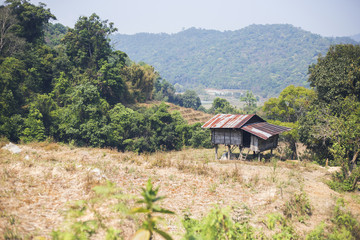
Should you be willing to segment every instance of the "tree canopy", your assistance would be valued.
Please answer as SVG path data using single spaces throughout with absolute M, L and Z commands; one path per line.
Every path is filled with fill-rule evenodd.
M 170 113 L 164 103 L 150 108 L 131 109 L 124 106 L 155 99 L 154 95 L 160 98 L 164 97 L 175 101 L 176 97 L 174 87 L 162 79 L 152 66 L 145 63 L 136 64 L 123 52 L 111 48 L 109 35 L 117 30 L 112 23 L 102 19 L 94 13 L 89 17 L 80 17 L 73 28 L 67 28 L 60 24 L 53 25 L 48 21 L 55 18 L 44 4 L 34 5 L 25 0 L 8 0 L 0 9 L 0 135 L 12 141 L 43 141 L 48 138 L 54 140 L 81 146 L 110 147 L 137 152 L 163 150 L 180 150 L 184 145 L 209 146 L 206 140 L 210 136 L 206 131 L 187 124 L 178 113 Z M 200 100 L 194 92 L 184 94 L 183 102 L 190 107 L 198 108 Z M 184 128 L 188 130 L 186 136 L 181 132 Z M 195 134 L 196 140 L 190 141 Z
M 359 90 L 360 78 L 359 72 L 360 66 L 360 45 L 337 45 L 331 47 L 326 55 L 319 58 L 317 64 L 310 67 L 310 73 L 309 80 L 316 93 L 316 99 L 311 102 L 309 110 L 299 121 L 299 130 L 300 140 L 306 144 L 308 148 L 312 149 L 321 160 L 327 159 L 333 164 L 337 164 L 342 166 L 342 173 L 337 177 L 346 184 L 342 185 L 344 190 L 353 190 L 360 176 L 360 171 L 357 163 L 360 158 L 360 132 L 359 128 L 360 124 L 360 94 Z

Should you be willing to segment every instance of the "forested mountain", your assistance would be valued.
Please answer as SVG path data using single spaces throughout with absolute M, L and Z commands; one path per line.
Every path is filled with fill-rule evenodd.
M 347 38 L 329 38 L 314 34 L 288 24 L 276 24 L 274 25 L 252 25 L 237 31 L 220 31 L 191 28 L 175 34 L 159 34 L 141 33 L 133 35 L 116 34 L 112 36 L 115 43 L 115 48 L 127 53 L 132 60 L 150 63 L 166 79 L 173 84 L 177 83 L 187 87 L 201 87 L 228 88 L 250 90 L 257 94 L 267 97 L 278 94 L 282 89 L 291 84 L 299 86 L 307 86 L 307 77 L 309 65 L 316 62 L 318 55 L 326 53 L 331 44 L 348 43 L 357 44 L 354 40 Z
M 352 38 L 354 40 L 359 42 L 360 40 L 360 34 L 357 34 L 349 37 Z

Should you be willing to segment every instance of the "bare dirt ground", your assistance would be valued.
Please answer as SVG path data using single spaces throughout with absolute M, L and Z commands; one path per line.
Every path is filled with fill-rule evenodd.
M 94 195 L 92 187 L 111 181 L 121 188 L 123 194 L 139 198 L 141 189 L 150 177 L 155 186 L 160 186 L 160 195 L 166 196 L 161 205 L 165 208 L 175 211 L 176 215 L 165 216 L 164 228 L 176 239 L 181 238 L 183 231 L 181 221 L 186 213 L 197 220 L 210 212 L 215 206 L 228 207 L 234 220 L 247 220 L 266 235 L 271 233 L 264 224 L 267 214 L 278 212 L 282 213 L 286 202 L 295 194 L 305 192 L 312 206 L 312 215 L 303 222 L 293 220 L 294 228 L 299 236 L 304 236 L 322 222 L 329 222 L 337 198 L 344 197 L 348 209 L 360 220 L 360 193 L 336 193 L 323 182 L 330 178 L 332 169 L 327 169 L 305 161 L 266 162 L 213 161 L 213 150 L 204 150 L 188 149 L 178 152 L 158 153 L 143 155 L 131 153 L 122 153 L 108 149 L 79 148 L 53 143 L 39 143 L 18 146 L 23 150 L 20 154 L 12 154 L 8 150 L 0 149 L 0 239 L 9 234 L 23 238 L 50 239 L 52 230 L 61 229 L 64 224 L 64 213 L 69 207 L 69 203 L 79 200 L 91 199 Z M 109 215 L 108 223 L 121 230 L 126 239 L 131 238 L 139 224 L 136 219 L 129 217 L 120 220 L 110 214 L 112 209 L 101 208 L 105 215 Z M 135 201 L 129 201 L 130 206 Z

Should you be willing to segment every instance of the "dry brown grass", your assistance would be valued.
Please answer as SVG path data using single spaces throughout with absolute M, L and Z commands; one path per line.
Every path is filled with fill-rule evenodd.
M 180 236 L 182 231 L 180 221 L 183 213 L 188 212 L 195 218 L 199 218 L 208 212 L 215 204 L 222 207 L 233 206 L 234 219 L 244 219 L 240 215 L 245 208 L 252 216 L 244 216 L 254 227 L 262 227 L 263 216 L 269 213 L 281 212 L 285 203 L 297 192 L 306 192 L 313 209 L 313 214 L 306 220 L 306 224 L 296 223 L 296 230 L 302 236 L 322 221 L 329 219 L 336 198 L 342 195 L 331 190 L 322 182 L 328 171 L 308 162 L 287 161 L 283 162 L 268 162 L 214 161 L 213 149 L 186 149 L 176 152 L 159 152 L 139 155 L 129 152 L 121 153 L 110 149 L 76 148 L 54 143 L 35 143 L 20 146 L 24 151 L 19 154 L 12 154 L 6 150 L 0 149 L 0 239 L 11 235 L 26 238 L 40 236 L 49 237 L 52 230 L 59 228 L 64 220 L 63 213 L 69 206 L 69 202 L 82 199 L 91 199 L 94 195 L 91 189 L 95 186 L 103 184 L 108 180 L 117 184 L 125 195 L 139 196 L 140 188 L 144 186 L 148 178 L 151 178 L 155 186 L 160 185 L 160 195 L 167 195 L 163 206 L 176 212 L 176 216 L 167 216 L 165 222 L 169 232 L 175 236 Z M 109 217 L 108 223 L 123 230 L 128 239 L 135 230 L 137 222 L 131 219 L 123 220 Z M 343 194 L 354 215 L 360 214 L 358 193 Z M 105 204 L 101 209 L 102 214 L 112 216 L 111 209 L 107 209 Z

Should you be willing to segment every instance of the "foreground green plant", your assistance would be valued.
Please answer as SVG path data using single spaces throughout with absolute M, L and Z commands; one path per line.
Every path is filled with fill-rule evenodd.
M 108 181 L 106 185 L 94 187 L 95 197 L 89 200 L 80 200 L 75 202 L 70 205 L 69 210 L 66 211 L 64 228 L 62 230 L 52 231 L 52 239 L 57 240 L 89 239 L 97 234 L 101 230 L 106 232 L 105 238 L 108 240 L 122 239 L 121 232 L 120 230 L 107 226 L 106 222 L 106 218 L 101 212 L 102 204 L 108 200 L 115 200 L 115 203 L 111 205 L 117 213 L 126 212 L 125 200 L 127 197 L 121 193 L 119 188 L 117 188 L 115 184 Z M 83 220 L 82 217 L 91 215 L 93 217 L 88 220 Z M 121 219 L 120 215 L 116 216 Z
M 350 212 L 345 209 L 344 199 L 338 198 L 333 212 L 333 216 L 331 219 L 332 224 L 328 225 L 322 223 L 318 226 L 306 236 L 306 240 L 326 240 L 324 239 L 338 240 L 342 239 L 353 240 L 360 239 L 360 225 L 359 223 Z
M 279 213 L 272 213 L 267 215 L 267 218 L 264 222 L 266 226 L 267 226 L 269 230 L 275 230 L 276 232 L 272 236 L 273 239 L 279 240 L 283 240 L 287 239 L 290 240 L 297 239 L 299 238 L 296 233 L 291 224 L 291 222 L 282 215 Z
M 302 192 L 298 194 L 294 194 L 285 204 L 283 212 L 286 217 L 289 218 L 296 217 L 299 221 L 300 222 L 304 223 L 305 219 L 312 215 L 312 207 L 306 193 Z
M 157 196 L 159 188 L 154 189 L 150 178 L 147 183 L 146 188 L 142 188 L 142 193 L 143 199 L 136 202 L 140 204 L 145 204 L 145 207 L 139 207 L 133 208 L 130 212 L 134 214 L 141 213 L 147 214 L 143 222 L 142 226 L 135 234 L 134 239 L 143 240 L 147 240 L 152 239 L 154 232 L 158 233 L 159 235 L 168 240 L 172 240 L 171 236 L 167 233 L 159 229 L 157 225 L 162 218 L 154 215 L 158 213 L 163 214 L 175 214 L 172 211 L 164 209 L 157 205 L 155 205 L 155 202 L 159 201 L 165 198 L 164 196 Z
M 327 183 L 331 189 L 332 189 L 339 192 L 348 191 L 353 191 L 357 188 L 357 184 L 360 177 L 360 167 L 356 167 L 349 176 L 348 172 L 350 172 L 345 168 L 343 166 L 340 172 L 335 172 L 332 176 L 332 180 L 328 181 Z
M 200 220 L 191 219 L 188 215 L 185 215 L 183 222 L 183 225 L 186 231 L 185 235 L 183 239 L 202 239 L 206 240 L 210 239 L 254 239 L 258 237 L 255 234 L 255 230 L 246 222 L 234 222 L 231 218 L 228 211 L 220 208 L 214 208 L 207 216 Z

